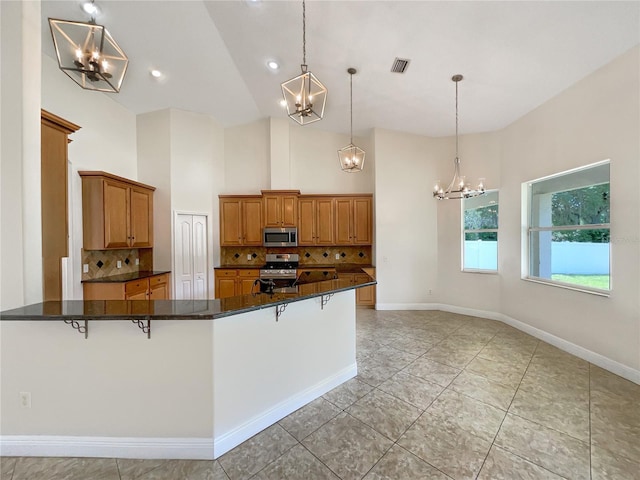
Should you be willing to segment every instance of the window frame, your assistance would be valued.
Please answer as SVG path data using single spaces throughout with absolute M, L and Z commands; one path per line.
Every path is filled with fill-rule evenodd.
M 494 229 L 465 229 L 465 200 L 470 200 L 463 198 L 461 204 L 461 273 L 475 273 L 495 275 L 499 274 L 499 264 L 498 260 L 499 256 L 499 210 L 498 213 L 498 227 Z M 496 233 L 496 268 L 494 269 L 465 268 L 465 238 L 467 233 Z M 493 189 L 491 190 L 486 190 L 486 194 L 496 193 L 498 197 L 497 204 L 499 208 L 500 200 L 499 189 Z
M 609 297 L 613 289 L 612 262 L 612 241 L 609 242 L 609 289 L 601 289 L 535 276 L 531 275 L 531 236 L 533 232 L 573 231 L 580 230 L 608 230 L 611 239 L 611 222 L 597 224 L 532 227 L 533 219 L 533 185 L 538 183 L 556 178 L 570 175 L 604 165 L 611 165 L 610 158 L 595 163 L 557 173 L 522 183 L 522 216 L 523 220 L 522 229 L 522 266 L 521 279 L 527 281 L 605 297 Z M 581 188 L 598 185 L 602 183 L 594 183 Z M 611 183 L 611 177 L 609 173 L 609 186 Z M 611 205 L 611 192 L 610 191 L 609 201 Z

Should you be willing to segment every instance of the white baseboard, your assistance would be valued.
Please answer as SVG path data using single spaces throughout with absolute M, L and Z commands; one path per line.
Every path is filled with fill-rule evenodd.
M 554 346 L 635 383 L 640 385 L 640 371 L 568 341 L 542 330 L 510 317 L 501 313 L 443 304 L 431 303 L 412 303 L 410 304 L 377 304 L 375 309 L 382 310 L 440 310 L 452 313 L 474 316 L 499 321 L 531 335 Z
M 26 435 L 13 436 L 9 435 L 0 435 L 0 456 L 83 457 L 154 459 L 176 459 L 213 460 L 296 410 L 357 375 L 357 364 L 355 363 L 331 377 L 284 401 L 257 417 L 250 420 L 240 427 L 217 438 L 170 438 L 104 437 Z
M 214 443 L 214 459 L 220 456 L 286 416 L 319 397 L 341 384 L 357 375 L 357 364 L 355 363 L 336 374 L 294 396 L 289 398 L 259 415 L 254 417 L 235 429 L 225 433 L 215 438 Z
M 214 443 L 212 438 L 149 438 L 127 437 L 94 437 L 27 435 L 14 436 L 2 435 L 0 439 L 0 456 L 79 457 L 125 458 L 146 459 L 188 459 L 213 460 Z

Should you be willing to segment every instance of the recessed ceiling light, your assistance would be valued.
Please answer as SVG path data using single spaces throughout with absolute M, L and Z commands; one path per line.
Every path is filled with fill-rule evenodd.
M 279 68 L 279 64 L 275 61 L 273 60 L 271 60 L 267 62 L 267 66 L 271 69 L 273 70 L 277 70 Z
M 162 76 L 162 72 L 156 69 L 152 69 L 150 72 L 151 76 L 152 76 L 155 78 L 159 78 Z
M 99 10 L 95 3 L 91 2 L 83 2 L 81 6 L 84 11 L 88 14 L 94 16 L 98 14 Z

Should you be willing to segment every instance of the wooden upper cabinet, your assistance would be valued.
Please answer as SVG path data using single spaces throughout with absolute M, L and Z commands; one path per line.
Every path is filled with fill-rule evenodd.
M 153 193 L 147 189 L 132 186 L 130 192 L 130 220 L 131 246 L 135 248 L 147 248 L 152 246 L 152 239 L 153 231 L 152 227 L 153 197 Z
M 300 192 L 296 190 L 278 190 L 266 191 L 262 190 L 264 224 L 265 227 L 293 227 L 297 226 L 298 216 L 298 196 Z
M 342 196 L 335 199 L 335 245 L 368 245 L 372 244 L 372 197 L 368 196 Z
M 334 201 L 333 197 L 300 197 L 298 200 L 298 210 L 299 214 L 298 225 L 298 241 L 300 245 L 334 245 Z
M 219 196 L 220 216 L 220 240 L 221 246 L 240 246 L 245 245 L 262 246 L 262 229 L 263 225 L 262 218 L 263 205 L 261 196 Z
M 83 200 L 83 245 L 85 250 L 99 250 L 129 248 L 148 248 L 153 246 L 153 192 L 156 188 L 103 172 L 80 171 L 79 174 L 82 178 Z
M 353 212 L 354 217 L 353 224 L 354 229 L 353 234 L 353 244 L 364 245 L 372 244 L 373 231 L 372 224 L 372 197 L 358 197 L 353 199 Z

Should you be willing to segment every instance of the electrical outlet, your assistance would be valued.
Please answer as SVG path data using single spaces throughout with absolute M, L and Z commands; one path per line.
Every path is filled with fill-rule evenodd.
M 430 288 L 428 291 L 428 295 L 432 295 L 432 291 Z
M 31 408 L 31 393 L 29 392 L 20 392 L 20 404 L 22 408 Z
M 335 254 L 335 259 L 338 260 L 340 259 L 340 254 L 338 253 Z
M 251 254 L 247 254 L 247 261 L 251 261 L 252 260 L 252 256 Z
M 122 267 L 122 263 L 119 259 L 117 262 L 117 267 L 118 269 Z
M 83 264 L 83 273 L 88 273 L 89 271 L 89 265 L 87 264 Z
M 135 261 L 135 265 L 138 266 L 140 262 L 139 258 L 136 258 Z

